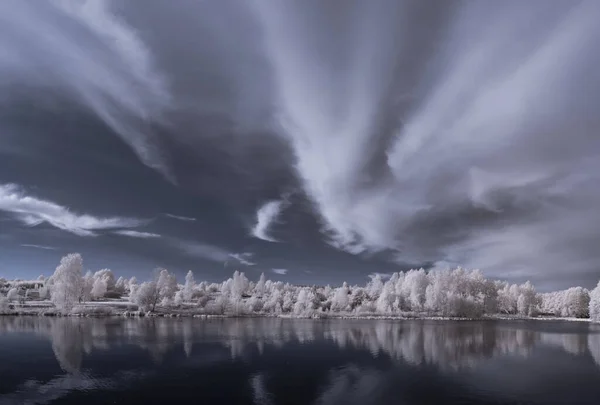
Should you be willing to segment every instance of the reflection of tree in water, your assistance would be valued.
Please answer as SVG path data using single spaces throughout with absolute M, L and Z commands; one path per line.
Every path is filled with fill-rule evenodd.
M 84 339 L 87 334 L 84 330 L 85 324 L 74 318 L 59 318 L 50 323 L 50 336 L 54 353 L 57 360 L 62 369 L 70 373 L 77 373 L 80 371 L 83 355 Z
M 594 329 L 589 333 L 559 333 L 532 330 L 525 324 L 470 322 L 403 321 L 299 320 L 272 318 L 202 320 L 189 318 L 136 318 L 130 319 L 112 318 L 100 319 L 80 318 L 0 317 L 0 331 L 28 331 L 49 336 L 57 360 L 63 369 L 72 373 L 77 372 L 81 366 L 83 354 L 117 345 L 132 344 L 147 350 L 156 363 L 162 362 L 166 353 L 172 350 L 182 350 L 187 356 L 191 356 L 193 343 L 220 343 L 229 349 L 232 358 L 240 358 L 254 352 L 261 354 L 266 346 L 278 348 L 290 341 L 302 344 L 323 340 L 332 342 L 341 348 L 364 348 L 373 354 L 384 353 L 392 358 L 416 365 L 429 364 L 442 368 L 472 367 L 484 359 L 499 355 L 527 356 L 535 345 L 555 346 L 573 354 L 581 355 L 589 352 L 600 366 L 600 332 Z
M 600 367 L 600 324 L 596 328 L 592 329 L 590 334 L 588 336 L 588 349 L 592 357 L 598 366 Z

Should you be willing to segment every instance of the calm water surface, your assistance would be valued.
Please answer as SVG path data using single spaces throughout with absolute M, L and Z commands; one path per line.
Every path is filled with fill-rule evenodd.
M 545 404 L 600 404 L 600 326 L 574 322 L 510 321 L 463 322 L 431 321 L 232 319 L 211 320 L 166 318 L 112 319 L 19 317 L 0 317 L 0 404 L 256 404 L 260 405 L 289 404 Z

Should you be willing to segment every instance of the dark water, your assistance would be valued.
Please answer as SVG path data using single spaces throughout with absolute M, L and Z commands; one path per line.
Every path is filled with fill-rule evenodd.
M 528 321 L 488 321 L 484 322 L 337 320 L 228 319 L 214 320 L 160 318 L 148 319 L 111 319 L 18 317 L 0 317 L 0 404 L 244 404 L 435 404 L 600 404 L 600 327 L 583 323 Z

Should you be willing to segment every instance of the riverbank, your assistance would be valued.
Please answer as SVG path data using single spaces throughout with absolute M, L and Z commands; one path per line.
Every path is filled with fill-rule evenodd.
M 530 316 L 498 314 L 475 317 L 453 317 L 421 313 L 409 312 L 398 314 L 378 314 L 366 313 L 362 314 L 350 313 L 319 312 L 303 315 L 297 315 L 288 313 L 280 314 L 254 313 L 236 313 L 222 314 L 208 313 L 205 309 L 192 307 L 184 308 L 158 308 L 154 311 L 140 311 L 136 305 L 124 301 L 116 302 L 97 302 L 92 305 L 88 303 L 76 306 L 68 313 L 64 313 L 47 304 L 35 305 L 30 304 L 0 312 L 0 316 L 36 316 L 59 317 L 155 317 L 217 319 L 222 318 L 271 318 L 294 319 L 337 319 L 360 320 L 422 320 L 445 321 L 449 320 L 460 321 L 493 320 L 529 320 L 552 321 L 585 322 L 590 322 L 590 318 L 577 318 L 546 316 L 528 317 Z

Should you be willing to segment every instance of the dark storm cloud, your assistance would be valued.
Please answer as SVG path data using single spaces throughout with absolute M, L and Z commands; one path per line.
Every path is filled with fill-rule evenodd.
M 32 191 L 31 196 L 69 209 L 70 218 L 42 217 L 15 211 L 15 201 L 0 207 L 12 220 L 0 223 L 22 245 L 56 246 L 53 241 L 35 239 L 40 225 L 23 231 L 13 219 L 32 225 L 44 222 L 64 231 L 97 232 L 95 256 L 112 254 L 163 263 L 169 255 L 177 267 L 191 266 L 200 257 L 209 274 L 216 276 L 227 260 L 257 262 L 256 271 L 286 268 L 288 278 L 311 271 L 323 280 L 348 279 L 420 265 L 439 267 L 458 264 L 480 268 L 492 276 L 563 286 L 580 282 L 588 286 L 599 276 L 600 202 L 599 70 L 600 5 L 593 1 L 468 2 L 388 1 L 314 1 L 276 2 L 257 0 L 242 3 L 181 0 L 176 6 L 160 0 L 148 0 L 142 9 L 136 1 L 50 1 L 41 3 L 30 0 L 0 2 L 0 184 Z M 150 223 L 87 229 L 78 223 L 85 214 L 91 218 L 152 219 Z

